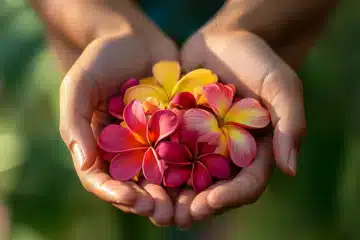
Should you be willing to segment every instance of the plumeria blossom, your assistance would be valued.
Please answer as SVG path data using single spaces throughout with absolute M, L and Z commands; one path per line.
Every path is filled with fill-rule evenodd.
M 158 160 L 155 150 L 155 148 L 162 139 L 166 138 L 175 132 L 178 126 L 178 121 L 177 114 L 169 110 L 161 110 L 156 112 L 148 118 L 145 114 L 143 107 L 139 101 L 133 100 L 124 108 L 123 116 L 126 127 L 118 124 L 111 124 L 105 127 L 98 138 L 98 144 L 102 151 L 104 151 L 109 158 L 113 157 L 111 161 L 109 170 L 112 178 L 120 181 L 124 181 L 132 179 L 140 173 L 141 169 L 145 178 L 151 182 L 157 184 L 161 184 L 162 180 L 163 170 L 162 162 Z
M 225 142 L 231 158 L 234 163 L 240 167 L 246 167 L 252 162 L 256 155 L 256 143 L 253 137 L 246 129 L 254 129 L 266 127 L 270 121 L 269 113 L 257 100 L 250 98 L 244 98 L 233 103 L 235 91 L 234 87 L 218 83 L 203 86 L 202 94 L 206 100 L 206 104 L 210 106 L 215 115 L 210 112 L 203 109 L 190 109 L 183 114 L 183 129 L 190 131 L 196 131 L 200 136 L 203 135 L 213 134 L 219 137 L 220 143 Z M 219 144 L 223 147 L 225 144 Z
M 125 105 L 135 99 L 143 103 L 147 113 L 151 114 L 157 110 L 175 107 L 183 109 L 189 109 L 196 106 L 196 100 L 194 96 L 196 90 L 207 84 L 216 83 L 219 78 L 213 72 L 207 69 L 197 69 L 188 73 L 180 78 L 181 70 L 179 63 L 172 61 L 160 61 L 153 66 L 153 77 L 151 77 L 140 80 L 140 85 L 129 88 L 124 95 Z
M 230 161 L 222 155 L 214 153 L 215 149 L 216 149 L 217 139 L 213 139 L 213 135 L 204 135 L 199 138 L 197 133 L 188 131 L 177 132 L 174 138 L 171 139 L 174 141 L 163 141 L 155 148 L 160 160 L 164 161 L 165 167 L 163 179 L 164 186 L 175 187 L 188 183 L 192 185 L 195 191 L 199 192 L 204 190 L 212 184 L 212 178 L 221 179 L 228 179 L 230 174 Z

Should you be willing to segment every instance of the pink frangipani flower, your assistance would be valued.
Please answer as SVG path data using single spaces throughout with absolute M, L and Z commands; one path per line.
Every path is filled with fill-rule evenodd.
M 201 109 L 190 109 L 183 114 L 183 121 L 182 125 L 185 130 L 197 132 L 200 136 L 204 135 L 213 134 L 219 136 L 219 146 L 221 146 L 221 150 L 217 149 L 222 155 L 227 155 L 223 148 L 225 144 L 232 160 L 238 167 L 246 167 L 252 162 L 256 155 L 256 142 L 252 135 L 246 129 L 254 129 L 266 127 L 270 121 L 269 113 L 257 100 L 250 98 L 244 98 L 233 103 L 233 100 L 235 91 L 234 87 L 218 83 L 203 86 L 203 95 L 206 100 L 206 104 L 210 106 L 215 115 L 208 111 Z
M 141 169 L 145 178 L 151 182 L 157 184 L 161 184 L 162 180 L 163 169 L 162 162 L 158 160 L 155 150 L 160 141 L 174 133 L 178 126 L 178 119 L 176 114 L 169 110 L 161 110 L 156 112 L 147 119 L 143 107 L 139 101 L 133 100 L 125 107 L 123 116 L 126 127 L 116 124 L 110 124 L 104 128 L 98 139 L 98 146 L 109 155 L 116 154 L 111 161 L 109 170 L 112 177 L 117 180 L 122 181 L 130 180 L 139 174 Z
M 214 139 L 214 135 L 202 136 L 200 139 L 195 132 L 183 131 L 177 133 L 175 138 L 177 142 L 164 141 L 159 144 L 156 149 L 159 159 L 163 160 L 166 167 L 164 171 L 163 180 L 164 185 L 170 187 L 175 187 L 180 186 L 188 182 L 191 184 L 196 192 L 200 192 L 209 187 L 212 183 L 212 178 L 221 179 L 228 179 L 230 174 L 230 163 L 227 158 L 219 154 L 214 153 L 218 139 Z

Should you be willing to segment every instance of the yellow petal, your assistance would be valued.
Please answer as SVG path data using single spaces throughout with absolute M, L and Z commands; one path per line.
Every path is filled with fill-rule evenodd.
M 144 78 L 140 80 L 139 79 L 139 83 L 143 85 L 143 84 L 154 85 L 159 85 L 159 84 L 155 78 L 153 77 L 146 77 L 148 78 Z
M 160 83 L 165 89 L 169 97 L 171 95 L 173 87 L 174 87 L 176 83 L 179 79 L 181 70 L 180 67 L 179 63 L 175 61 L 160 61 L 153 66 L 153 74 L 156 81 Z
M 172 91 L 172 95 L 170 96 L 173 96 L 180 92 L 189 92 L 193 94 L 194 94 L 195 89 L 204 85 L 217 82 L 218 78 L 216 74 L 214 74 L 211 70 L 205 69 L 198 69 L 193 71 L 192 71 L 187 74 L 180 79 L 174 87 Z
M 147 99 L 151 97 L 155 98 L 156 99 L 161 102 L 169 102 L 168 96 L 167 95 L 165 91 L 162 87 L 158 86 L 149 85 L 145 84 L 146 85 L 139 85 L 129 88 L 126 92 L 124 96 L 124 100 L 125 104 L 127 104 L 133 100 L 137 100 L 141 102 L 141 103 L 145 101 Z

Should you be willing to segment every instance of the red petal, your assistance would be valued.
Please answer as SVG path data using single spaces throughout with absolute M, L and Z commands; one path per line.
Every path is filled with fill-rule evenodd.
M 133 100 L 125 107 L 123 116 L 125 122 L 129 129 L 135 137 L 136 139 L 145 144 L 147 142 L 146 139 L 146 129 L 147 121 L 145 113 L 141 103 L 137 100 Z
M 150 117 L 147 128 L 147 138 L 150 143 L 155 143 L 169 136 L 173 133 L 174 133 L 178 125 L 178 121 L 177 114 L 169 110 L 162 110 L 156 112 Z
M 108 105 L 108 112 L 113 116 L 119 119 L 122 119 L 123 117 L 123 113 L 125 105 L 122 97 L 120 96 L 115 96 L 111 98 Z
M 189 149 L 194 157 L 196 157 L 198 152 L 197 147 L 198 134 L 196 132 L 192 131 L 182 130 L 183 131 L 178 131 L 178 142 L 184 145 Z
M 192 177 L 193 187 L 196 192 L 200 192 L 204 190 L 209 187 L 212 183 L 212 180 L 209 172 L 205 166 L 201 162 L 197 161 L 194 164 L 193 170 L 192 173 Z
M 186 183 L 190 177 L 191 175 L 191 166 L 179 166 L 171 165 L 173 166 L 169 166 L 164 172 L 164 176 L 163 181 L 165 186 L 170 187 L 177 187 L 182 185 Z
M 201 109 L 190 109 L 185 112 L 183 116 L 183 122 L 182 127 L 184 130 L 197 132 L 200 136 L 204 134 L 206 134 L 210 132 L 221 132 L 216 117 L 211 113 L 205 110 Z
M 111 162 L 112 160 L 118 153 L 111 153 L 104 151 L 101 149 L 99 151 L 100 159 L 104 161 Z
M 214 153 L 217 148 L 221 143 L 220 142 L 222 133 L 220 132 L 210 132 L 206 134 L 205 134 L 198 138 L 197 148 L 198 152 L 197 151 L 197 156 L 200 156 L 205 154 Z
M 130 79 L 123 83 L 120 88 L 120 96 L 122 96 L 122 98 L 125 94 L 126 90 L 134 86 L 139 85 L 139 82 L 134 78 L 130 78 Z
M 131 179 L 138 174 L 141 169 L 145 152 L 148 150 L 146 149 L 138 149 L 136 150 L 132 150 L 123 152 L 118 154 L 112 161 L 110 165 L 109 171 L 112 178 L 116 180 L 122 181 L 126 181 Z
M 228 146 L 231 158 L 234 163 L 238 166 L 243 168 L 248 166 L 254 159 L 256 155 L 256 144 L 255 140 L 251 134 L 245 130 L 237 126 L 229 125 L 225 127 L 228 138 Z
M 183 92 L 176 94 L 171 101 L 170 104 L 173 107 L 178 107 L 182 109 L 188 109 L 196 107 L 196 101 L 194 96 L 189 92 Z
M 198 158 L 198 161 L 200 161 L 205 165 L 211 176 L 220 179 L 228 179 L 230 175 L 230 163 L 228 159 L 223 156 L 219 154 L 208 154 Z
M 143 163 L 143 173 L 146 179 L 150 182 L 154 184 L 161 184 L 162 180 L 162 173 L 159 166 L 159 162 L 156 156 L 156 155 L 155 151 L 151 148 L 149 148 L 146 152 L 144 156 Z
M 156 148 L 156 151 L 158 155 L 159 159 L 163 159 L 165 163 L 181 163 L 185 164 L 189 163 L 189 160 L 191 160 L 192 156 L 189 150 L 183 145 L 175 142 L 163 141 L 164 142 L 160 142 Z
M 213 110 L 219 117 L 223 118 L 229 109 L 232 103 L 234 93 L 232 88 L 221 83 L 216 83 L 212 84 L 206 85 L 203 88 L 203 92 L 208 104 L 210 105 Z
M 98 139 L 98 144 L 101 149 L 107 152 L 113 153 L 117 153 L 131 149 L 144 147 L 145 145 L 137 141 L 132 134 L 128 129 L 116 124 L 111 124 L 107 126 L 106 126 L 101 133 Z

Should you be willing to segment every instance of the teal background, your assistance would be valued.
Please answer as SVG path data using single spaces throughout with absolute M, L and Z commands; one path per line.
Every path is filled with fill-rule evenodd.
M 83 189 L 74 172 L 70 157 L 59 136 L 58 129 L 58 97 L 59 77 L 54 60 L 46 47 L 42 26 L 32 10 L 21 0 L 0 0 L 0 198 L 10 210 L 12 226 L 11 233 L 13 240 L 73 239 L 77 240 L 150 239 L 281 239 L 360 239 L 360 233 L 360 131 L 360 83 L 359 79 L 360 61 L 360 2 L 355 0 L 344 0 L 330 18 L 328 26 L 321 39 L 308 56 L 299 74 L 303 81 L 308 124 L 308 133 L 302 150 L 297 178 L 286 177 L 276 170 L 267 191 L 256 204 L 238 209 L 197 224 L 189 231 L 180 231 L 175 228 L 160 229 L 152 226 L 146 219 L 122 213 L 92 196 Z M 180 42 L 204 20 L 204 15 L 191 23 L 184 19 L 181 29 L 172 29 L 164 23 L 160 25 Z M 151 15 L 159 21 L 166 17 L 166 13 L 147 6 Z

